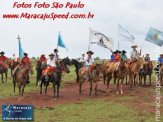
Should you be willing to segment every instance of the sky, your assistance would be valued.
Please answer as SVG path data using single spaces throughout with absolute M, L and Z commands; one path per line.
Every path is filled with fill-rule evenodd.
M 7 57 L 11 57 L 14 52 L 18 57 L 18 43 L 17 36 L 20 35 L 22 44 L 23 50 L 29 54 L 29 57 L 39 57 L 43 52 L 47 56 L 57 47 L 58 35 L 59 31 L 60 31 L 64 42 L 68 49 L 68 53 L 64 48 L 59 47 L 59 54 L 61 58 L 67 57 L 73 58 L 77 58 L 81 57 L 81 53 L 85 52 L 86 53 L 88 49 L 89 35 L 89 27 L 104 34 L 109 37 L 113 38 L 114 40 L 113 50 L 117 50 L 118 46 L 118 23 L 127 29 L 131 34 L 135 36 L 135 40 L 134 43 L 129 42 L 125 42 L 120 40 L 120 50 L 126 50 L 129 57 L 132 45 L 137 43 L 139 51 L 142 46 L 143 42 L 150 27 L 153 27 L 163 32 L 163 13 L 162 15 L 163 7 L 163 0 L 79 0 L 86 5 L 84 8 L 74 9 L 54 9 L 50 8 L 46 9 L 42 8 L 37 9 L 13 8 L 14 2 L 22 3 L 23 1 L 26 3 L 44 2 L 51 3 L 57 1 L 61 3 L 71 2 L 74 3 L 78 3 L 78 0 L 16 0 L 1 0 L 0 3 L 0 42 L 0 51 L 5 51 Z M 42 21 L 44 20 L 20 19 L 2 19 L 3 14 L 18 14 L 23 12 L 34 13 L 52 13 L 50 12 L 64 13 L 68 11 L 71 13 L 86 13 L 90 12 L 95 15 L 93 19 L 75 19 L 63 20 L 65 19 L 48 20 Z M 151 59 L 155 60 L 159 53 L 155 51 L 159 49 L 161 54 L 163 52 L 163 48 L 156 46 L 149 42 L 145 41 L 142 50 L 142 55 L 145 55 L 146 53 L 150 53 Z M 109 59 L 111 54 L 110 50 L 104 48 L 96 45 L 91 45 L 91 49 L 94 53 L 94 57 L 99 57 L 102 59 Z

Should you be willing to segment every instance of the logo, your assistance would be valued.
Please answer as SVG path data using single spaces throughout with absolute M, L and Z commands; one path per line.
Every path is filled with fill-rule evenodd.
M 2 105 L 2 120 L 7 121 L 15 121 L 13 120 L 18 121 L 32 121 L 33 119 L 33 106 L 31 105 Z

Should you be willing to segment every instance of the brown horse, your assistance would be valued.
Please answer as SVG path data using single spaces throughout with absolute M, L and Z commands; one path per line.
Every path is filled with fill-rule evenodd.
M 7 83 L 7 76 L 6 69 L 3 68 L 2 64 L 0 64 L 0 72 L 2 80 L 2 84 L 4 84 L 3 78 L 3 74 L 5 74 L 6 78 L 5 80 Z M 5 64 L 4 63 L 4 65 L 5 65 Z
M 24 89 L 28 80 L 29 80 L 29 76 L 28 73 L 31 72 L 29 73 L 33 74 L 33 67 L 31 62 L 29 62 L 25 65 L 26 66 L 20 69 L 19 67 L 19 69 L 15 77 L 16 77 L 14 81 L 13 79 L 14 89 L 13 93 L 15 96 L 15 92 L 16 82 L 17 82 L 19 90 L 19 96 L 18 100 L 21 100 L 23 97 Z M 22 91 L 21 89 L 22 87 Z
M 151 79 L 153 67 L 152 61 L 149 61 L 145 63 L 143 67 L 143 70 L 140 70 L 139 75 L 140 86 L 141 84 L 142 86 L 142 78 L 144 78 L 144 87 L 146 84 L 146 79 L 148 78 L 146 78 L 149 74 L 149 78 L 150 84 L 151 86 Z
M 160 78 L 160 82 L 163 87 L 163 80 L 162 82 L 163 74 L 163 64 L 160 68 L 160 73 L 159 71 Z
M 135 77 L 135 82 L 137 87 L 138 85 L 138 75 L 141 69 L 143 69 L 143 66 L 145 61 L 142 59 L 145 57 L 138 57 L 140 58 L 136 61 L 132 63 L 134 64 L 131 64 L 130 68 L 129 66 L 129 81 L 130 87 L 131 89 L 133 85 L 133 81 Z
M 93 68 L 89 76 L 90 78 L 90 91 L 89 95 L 91 96 L 92 86 L 93 83 L 95 83 L 95 96 L 97 96 L 97 83 L 99 80 L 99 78 L 102 73 L 102 65 L 96 64 Z M 79 93 L 82 93 L 81 89 L 82 85 L 86 79 L 86 74 L 82 72 L 84 71 L 82 70 L 85 70 L 85 67 L 82 67 L 79 71 Z
M 17 65 L 17 63 L 15 60 L 11 60 L 8 65 L 9 65 L 9 67 L 11 70 L 11 76 L 13 71 L 16 67 Z

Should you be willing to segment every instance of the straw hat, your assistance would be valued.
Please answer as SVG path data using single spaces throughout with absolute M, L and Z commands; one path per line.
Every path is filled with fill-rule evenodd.
M 87 54 L 90 53 L 93 55 L 95 53 L 91 51 L 88 51 Z
M 54 56 L 54 54 L 52 53 L 50 54 L 48 55 L 50 56 Z
M 136 48 L 139 46 L 135 45 L 132 45 L 131 48 L 137 47 Z

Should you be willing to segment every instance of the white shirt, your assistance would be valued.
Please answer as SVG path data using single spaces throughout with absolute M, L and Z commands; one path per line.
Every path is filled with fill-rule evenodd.
M 94 62 L 94 58 L 91 57 L 90 61 L 88 63 L 87 59 L 88 61 L 88 56 L 85 58 L 86 66 L 88 65 L 91 66 Z
M 57 61 L 53 58 L 52 60 L 48 59 L 47 61 L 47 65 L 51 66 L 52 67 L 56 67 L 56 62 L 54 61 Z
M 17 61 L 17 60 L 16 56 L 11 57 L 12 60 Z
M 133 49 L 130 54 L 130 56 L 135 57 L 137 58 L 136 59 L 140 59 L 139 58 L 140 54 L 137 50 L 134 51 Z M 135 58 L 131 58 L 131 60 L 135 60 L 135 59 Z
M 83 57 L 80 59 L 80 63 L 84 63 L 85 61 L 84 57 Z

